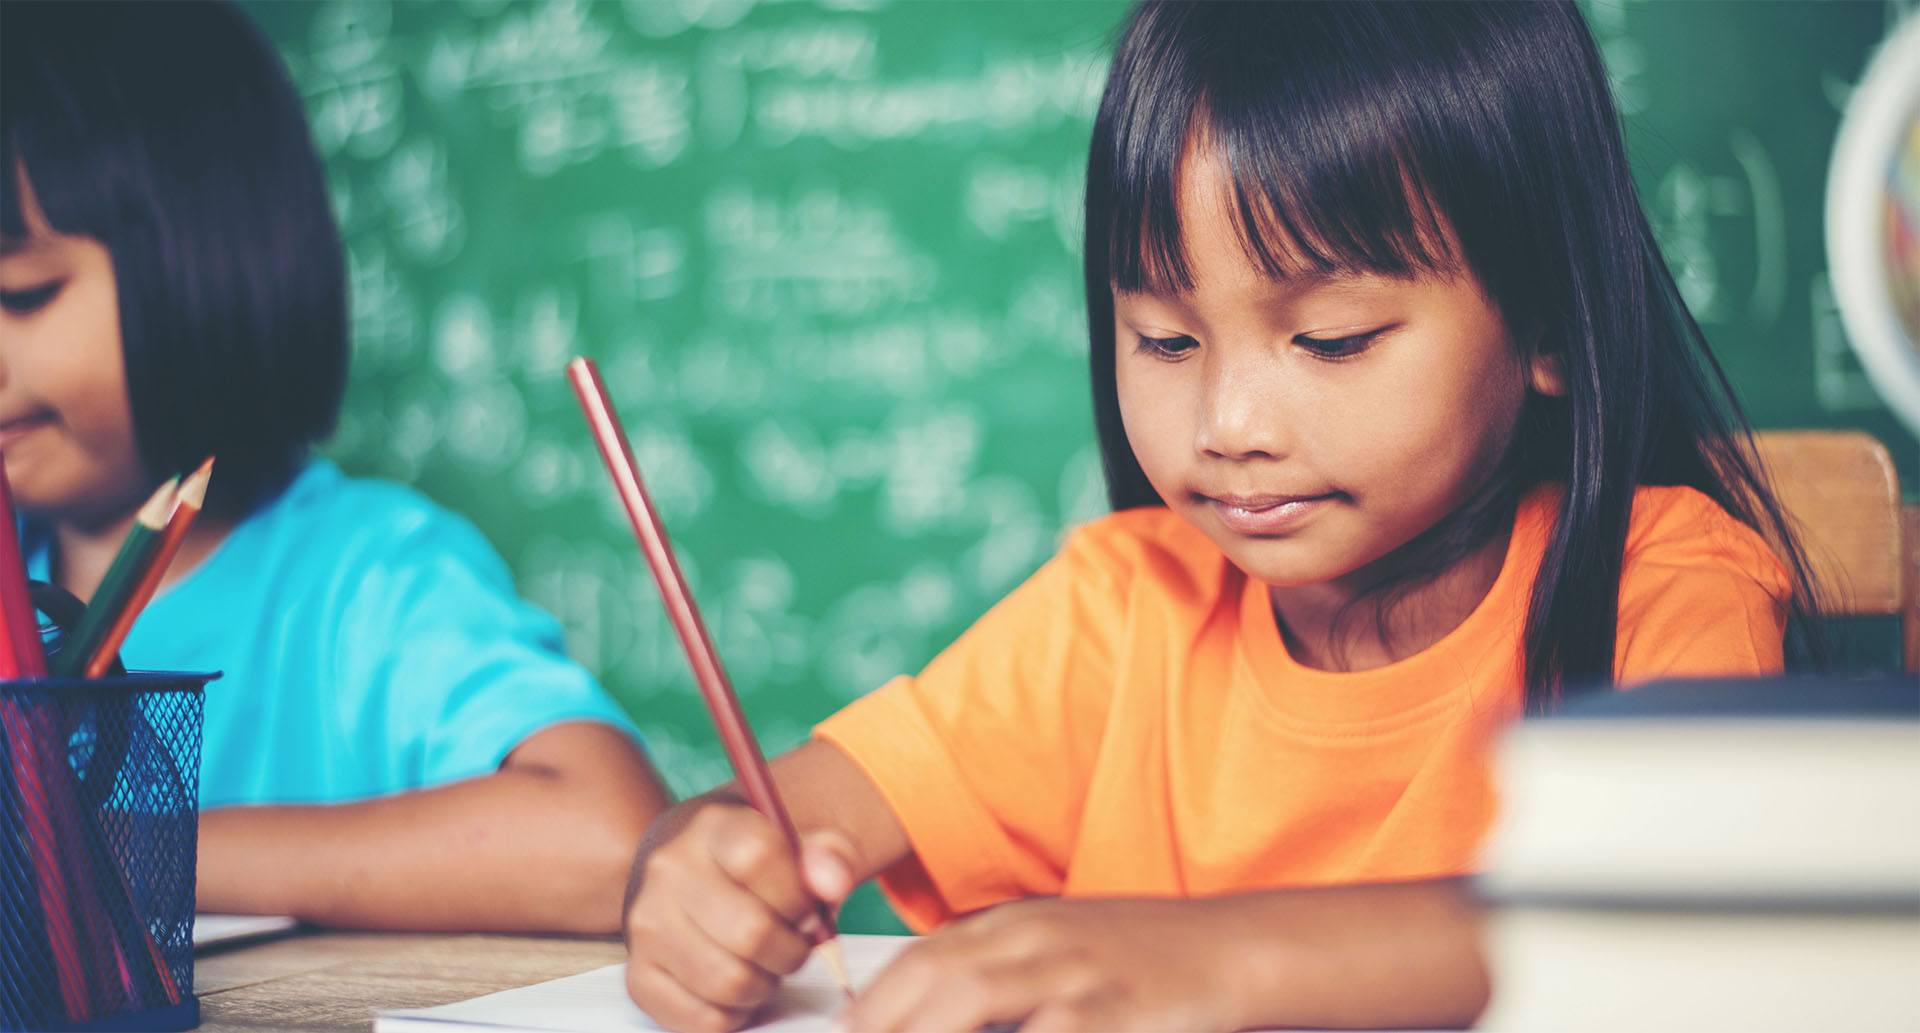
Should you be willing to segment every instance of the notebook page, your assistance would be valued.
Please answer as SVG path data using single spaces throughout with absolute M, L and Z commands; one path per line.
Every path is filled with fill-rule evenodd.
M 195 916 L 193 939 L 195 949 L 199 950 L 213 946 L 272 935 L 293 930 L 298 924 L 294 918 L 287 916 L 239 915 L 200 913 Z
M 618 964 L 576 975 L 443 1006 L 381 1013 L 374 1026 L 378 1033 L 448 1033 L 455 1030 L 511 1030 L 544 1033 L 649 1033 L 662 1029 L 629 1000 L 624 984 L 625 965 Z M 825 1030 L 846 999 L 817 950 L 801 970 L 786 980 L 751 1029 L 771 1033 L 810 1033 Z M 855 988 L 865 986 L 913 937 L 898 936 L 842 935 L 840 939 Z

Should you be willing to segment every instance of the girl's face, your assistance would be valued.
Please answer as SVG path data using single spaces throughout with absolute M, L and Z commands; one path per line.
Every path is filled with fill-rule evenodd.
M 1513 348 L 1497 311 L 1469 274 L 1396 279 L 1372 275 L 1271 280 L 1249 259 L 1230 213 L 1230 186 L 1218 159 L 1196 148 L 1184 163 L 1179 195 L 1180 226 L 1195 288 L 1177 296 L 1114 292 L 1117 396 L 1128 440 L 1146 476 L 1170 507 L 1207 533 L 1239 568 L 1276 588 L 1335 583 L 1372 565 L 1454 511 L 1491 473 L 1508 441 L 1529 386 L 1555 393 L 1558 385 L 1545 365 L 1531 370 Z
M 22 180 L 22 205 L 29 233 L 23 238 L 0 238 L 0 448 L 17 505 L 23 509 L 81 523 L 114 520 L 131 510 L 151 485 L 137 454 L 126 387 L 115 279 L 109 251 L 95 239 L 57 234 L 47 224 Z

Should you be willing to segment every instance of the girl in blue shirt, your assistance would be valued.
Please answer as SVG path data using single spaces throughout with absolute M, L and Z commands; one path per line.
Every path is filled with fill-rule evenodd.
M 347 311 L 343 251 L 298 99 L 270 48 L 230 4 L 0 6 L 0 446 L 24 524 L 31 573 L 86 599 L 97 587 L 139 505 L 162 478 L 216 455 L 214 489 L 158 593 L 121 653 L 132 667 L 226 672 L 207 692 L 198 885 L 202 910 L 293 914 L 319 923 L 416 928 L 609 931 L 616 929 L 626 867 L 642 830 L 668 799 L 625 718 L 587 672 L 565 657 L 557 623 L 516 597 L 506 567 L 469 524 L 403 487 L 349 479 L 309 450 L 333 430 L 347 376 Z

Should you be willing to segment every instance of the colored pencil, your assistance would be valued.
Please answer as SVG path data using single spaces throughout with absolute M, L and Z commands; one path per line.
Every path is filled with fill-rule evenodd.
M 211 457 L 183 481 L 177 477 L 157 491 L 140 515 L 74 634 L 74 652 L 62 651 L 63 667 L 68 656 L 84 658 L 83 676 L 94 679 L 106 674 L 135 619 L 153 595 L 203 503 L 214 463 Z M 112 906 L 100 901 L 92 910 L 109 923 L 105 935 L 130 1002 L 145 999 L 141 986 L 155 986 L 170 1005 L 179 1001 L 179 993 L 166 962 L 138 910 L 125 877 L 97 839 L 89 836 L 86 843 L 96 878 L 121 892 Z M 157 510 L 166 513 L 156 532 L 153 519 Z M 127 950 L 144 946 L 145 952 L 128 957 Z M 104 629 L 97 629 L 96 615 L 105 621 Z
M 578 357 L 568 365 L 567 374 L 655 580 L 731 764 L 752 806 L 779 827 L 796 856 L 801 848 L 798 834 L 775 786 L 762 751 L 749 726 L 678 565 L 665 530 L 649 498 L 623 428 L 593 361 Z M 831 913 L 822 902 L 801 928 L 820 947 L 845 992 L 852 993 Z
M 43 677 L 47 671 L 44 649 L 41 643 L 37 612 L 30 599 L 10 486 L 4 471 L 4 459 L 0 456 L 0 519 L 5 525 L 0 532 L 0 614 L 5 626 L 0 632 L 5 644 L 0 650 L 0 679 Z
M 80 937 L 55 837 L 55 822 L 44 778 L 53 774 L 47 763 L 56 757 L 64 765 L 64 752 L 54 748 L 59 741 L 47 726 L 45 714 L 9 695 L 0 699 L 0 724 L 7 737 L 11 787 L 20 811 L 23 836 L 32 857 L 33 878 L 62 1000 L 68 1018 L 84 1018 L 89 1014 L 82 962 Z M 0 553 L 0 637 L 4 637 L 6 669 L 0 675 L 7 679 L 44 677 L 47 672 L 36 609 L 31 601 L 23 559 L 20 550 L 10 485 L 4 473 L 4 456 L 0 456 Z
M 130 1008 L 148 997 L 141 986 L 151 984 L 172 1003 L 179 1001 L 179 991 L 96 824 L 94 810 L 84 806 L 69 763 L 66 736 L 47 704 L 0 696 L 0 730 L 4 731 L 12 795 L 19 812 L 23 845 L 33 867 L 33 881 L 64 1018 L 75 1021 L 88 1019 L 98 1007 L 110 1008 L 116 991 Z M 47 673 L 36 608 L 32 605 L 15 528 L 10 489 L 0 466 L 0 603 L 4 603 L 5 678 L 38 678 Z M 146 957 L 129 952 L 144 942 Z
M 90 1014 L 84 979 L 87 969 L 80 960 L 80 936 L 63 867 L 47 779 L 59 777 L 49 765 L 56 761 L 64 767 L 63 737 L 56 736 L 40 708 L 19 705 L 12 696 L 0 700 L 0 720 L 7 732 L 15 791 L 21 809 L 23 837 L 33 858 L 34 879 L 66 1017 L 81 1020 Z
M 0 811 L 6 818 L 0 824 L 17 832 L 0 836 L 0 870 L 21 873 L 26 883 L 8 894 L 10 906 L 0 909 L 0 940 L 26 957 L 55 957 L 49 921 L 43 912 L 32 844 L 26 835 L 27 811 L 18 803 L 17 765 L 22 763 L 16 744 L 24 733 L 12 694 L 0 689 L 0 755 Z M 54 1023 L 62 996 L 56 965 L 41 965 L 14 972 L 15 982 L 7 988 L 16 1004 L 8 1018 L 23 1028 L 44 1028 Z
M 119 551 L 92 597 L 77 626 L 66 639 L 53 663 L 56 676 L 71 677 L 79 675 L 126 603 L 144 568 L 159 544 L 178 489 L 179 477 L 173 477 L 161 485 L 139 511 Z
M 172 511 L 156 545 L 148 557 L 128 595 L 85 663 L 84 677 L 97 678 L 105 675 L 111 666 L 133 623 L 156 592 L 191 525 L 202 509 L 210 480 L 214 459 L 210 457 L 181 482 Z
M 165 528 L 137 574 L 136 581 L 85 666 L 84 676 L 91 679 L 106 675 L 133 624 L 157 590 L 192 523 L 203 507 L 215 459 L 209 457 L 179 484 Z M 150 974 L 168 1004 L 178 1003 L 180 995 L 168 965 L 134 905 L 134 899 L 124 873 L 109 861 L 104 870 L 118 881 L 127 916 L 133 918 L 121 935 L 128 941 L 138 939 L 146 951 L 143 960 L 152 967 L 139 969 L 142 976 Z M 124 975 L 129 970 L 125 958 L 119 962 Z

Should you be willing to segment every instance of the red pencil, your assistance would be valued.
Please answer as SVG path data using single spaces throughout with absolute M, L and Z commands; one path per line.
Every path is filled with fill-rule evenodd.
M 0 678 L 43 678 L 47 672 L 44 649 L 40 637 L 37 612 L 30 600 L 25 567 L 20 550 L 11 490 L 4 471 L 4 458 L 0 456 L 0 520 L 5 524 L 0 530 L 0 617 L 5 622 L 0 634 L 7 640 L 0 656 L 8 665 L 7 670 L 0 670 Z
M 752 733 L 679 568 L 663 526 L 646 491 L 623 428 L 593 361 L 577 357 L 567 366 L 569 378 L 658 587 L 730 761 L 751 805 L 779 827 L 797 855 L 800 840 L 775 786 L 759 744 Z M 831 913 L 823 903 L 802 927 L 825 950 L 825 958 L 848 994 L 851 990 Z
M 44 709 L 24 706 L 11 696 L 0 697 L 0 728 L 4 729 L 25 842 L 33 857 L 34 877 L 66 1017 L 84 1020 L 90 1013 L 80 954 L 80 939 L 55 836 L 55 823 L 46 780 L 64 775 L 48 765 L 55 762 L 65 766 L 64 737 L 55 733 Z M 30 598 L 9 483 L 4 470 L 4 455 L 0 455 L 0 560 L 0 659 L 6 661 L 0 680 L 44 678 L 47 671 L 36 611 Z

